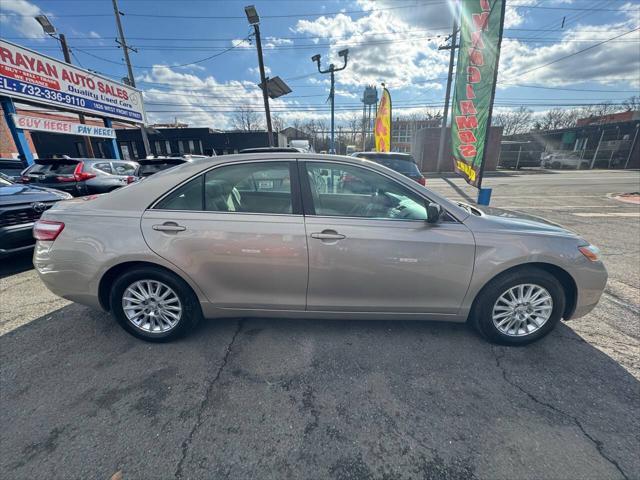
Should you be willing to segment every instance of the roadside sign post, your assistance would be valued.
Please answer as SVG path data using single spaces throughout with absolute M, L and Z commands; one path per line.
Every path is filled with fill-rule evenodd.
M 0 96 L 0 100 L 6 121 L 17 148 L 21 160 L 25 166 L 29 166 L 34 163 L 34 159 L 29 147 L 29 144 L 23 130 L 16 127 L 13 116 L 16 112 L 15 106 L 11 98 L 3 96 Z
M 29 150 L 29 145 L 23 132 L 24 126 L 19 129 L 11 115 L 17 115 L 13 101 L 23 101 L 29 104 L 48 106 L 56 109 L 81 115 L 80 122 L 84 124 L 83 113 L 102 118 L 105 127 L 89 125 L 84 128 L 60 121 L 55 133 L 64 133 L 81 135 L 86 139 L 91 136 L 105 137 L 104 130 L 112 129 L 112 120 L 119 120 L 144 126 L 146 120 L 142 92 L 134 87 L 113 80 L 101 75 L 52 58 L 2 39 L 0 43 L 0 95 L 4 112 L 13 137 L 20 154 L 25 162 L 33 163 L 33 157 Z M 120 158 L 113 131 L 107 136 L 114 158 Z M 68 60 L 68 51 L 64 56 Z
M 116 159 L 121 159 L 117 143 L 116 138 L 111 138 L 111 140 L 107 142 L 107 147 L 109 150 L 110 157 Z M 109 128 L 113 128 L 111 119 L 107 118 L 103 118 L 105 127 Z

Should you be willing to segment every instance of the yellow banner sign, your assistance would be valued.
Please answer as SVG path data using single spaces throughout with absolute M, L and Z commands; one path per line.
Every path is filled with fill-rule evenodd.
M 392 105 L 389 91 L 385 88 L 383 88 L 382 96 L 378 108 L 374 126 L 375 146 L 375 150 L 378 152 L 389 152 L 391 147 L 391 117 Z

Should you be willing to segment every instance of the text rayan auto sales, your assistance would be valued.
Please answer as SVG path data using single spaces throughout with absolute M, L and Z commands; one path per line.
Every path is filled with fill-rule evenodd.
M 13 65 L 15 69 L 4 65 L 0 65 L 0 73 L 6 73 L 1 70 L 14 70 L 10 76 L 15 77 L 15 73 L 21 73 L 31 83 L 60 91 L 60 80 L 67 82 L 69 93 L 74 93 L 124 107 L 132 107 L 127 90 L 76 71 L 71 71 L 65 68 L 59 70 L 57 66 L 45 61 L 17 52 L 13 53 L 6 48 L 0 47 L 0 60 L 5 64 Z

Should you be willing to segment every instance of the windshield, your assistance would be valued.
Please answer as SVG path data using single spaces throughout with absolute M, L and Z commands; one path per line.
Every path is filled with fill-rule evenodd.
M 35 164 L 25 173 L 30 174 L 44 174 L 48 173 L 63 174 L 73 174 L 77 164 L 76 162 L 72 163 L 66 162 L 57 162 L 55 163 L 46 163 L 42 164 L 38 163 Z

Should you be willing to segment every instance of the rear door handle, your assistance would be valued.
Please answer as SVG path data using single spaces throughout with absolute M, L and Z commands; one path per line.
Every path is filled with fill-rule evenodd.
M 176 232 L 185 231 L 186 227 L 173 222 L 168 222 L 166 223 L 152 226 L 153 230 L 159 231 L 170 232 Z
M 336 231 L 330 230 L 325 230 L 319 233 L 311 233 L 311 237 L 315 239 L 326 240 L 340 240 L 346 238 L 346 236 L 338 233 Z

